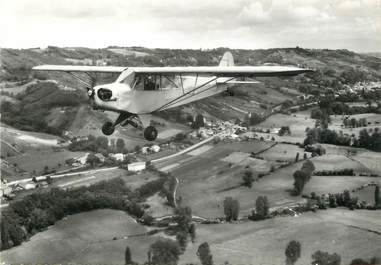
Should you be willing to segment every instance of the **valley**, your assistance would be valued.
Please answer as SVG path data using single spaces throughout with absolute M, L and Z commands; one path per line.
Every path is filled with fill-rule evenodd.
M 156 114 L 149 117 L 158 129 L 160 136 L 152 143 L 142 138 L 142 132 L 130 126 L 118 127 L 114 134 L 106 137 L 100 129 L 105 121 L 115 120 L 117 114 L 93 110 L 89 105 L 83 87 L 65 75 L 50 74 L 36 75 L 29 70 L 33 66 L 45 63 L 68 64 L 98 64 L 159 66 L 164 65 L 216 65 L 225 48 L 206 51 L 113 47 L 102 49 L 48 47 L 44 49 L 1 49 L 4 60 L 0 77 L 1 123 L 1 191 L 2 228 L 8 240 L 2 241 L 1 261 L 7 264 L 91 264 L 125 264 L 124 256 L 126 247 L 130 248 L 133 261 L 142 264 L 147 261 L 149 247 L 158 240 L 170 239 L 179 244 L 179 209 L 192 209 L 186 218 L 196 229 L 195 240 L 186 233 L 186 246 L 179 257 L 179 264 L 200 264 L 196 253 L 200 244 L 208 242 L 215 264 L 283 264 L 285 259 L 284 251 L 290 240 L 298 240 L 302 246 L 302 253 L 295 265 L 310 264 L 312 254 L 319 250 L 339 253 L 342 264 L 350 264 L 352 259 L 378 257 L 381 243 L 380 208 L 376 190 L 381 186 L 381 135 L 379 131 L 381 120 L 381 86 L 367 87 L 381 80 L 381 59 L 344 50 L 325 50 L 294 48 L 259 50 L 231 50 L 238 65 L 267 63 L 298 64 L 316 69 L 315 73 L 289 78 L 257 78 L 261 83 L 239 85 L 220 95 Z M 238 202 L 237 218 L 229 220 L 225 209 L 227 197 Z M 266 197 L 268 214 L 258 218 L 257 199 Z M 298 194 L 296 171 L 307 176 Z M 54 199 L 54 192 L 65 193 L 58 203 L 53 200 L 39 200 L 46 195 Z M 102 74 L 98 79 L 99 84 L 112 80 Z M 194 127 L 199 114 L 202 118 L 202 126 Z M 312 163 L 314 169 L 305 171 L 307 163 Z

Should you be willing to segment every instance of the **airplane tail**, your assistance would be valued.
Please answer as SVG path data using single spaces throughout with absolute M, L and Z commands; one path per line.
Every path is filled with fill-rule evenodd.
M 219 64 L 219 66 L 234 66 L 234 60 L 233 56 L 231 52 L 227 51 L 228 52 L 225 52 Z

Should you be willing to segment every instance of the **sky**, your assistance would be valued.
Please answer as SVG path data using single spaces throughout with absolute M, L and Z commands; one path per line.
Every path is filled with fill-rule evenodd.
M 82 47 L 101 48 L 109 46 L 141 46 L 153 48 L 181 48 L 204 49 L 222 47 L 253 49 L 283 47 L 291 47 L 341 49 L 347 49 L 359 52 L 381 52 L 381 0 L 212 0 L 59 0 L 0 0 L 0 48 L 24 48 L 53 46 L 68 47 Z

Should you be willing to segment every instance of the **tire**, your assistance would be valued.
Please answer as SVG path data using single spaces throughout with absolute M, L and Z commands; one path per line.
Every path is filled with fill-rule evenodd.
M 157 129 L 153 126 L 149 126 L 144 129 L 144 138 L 149 141 L 153 141 L 157 138 L 158 134 L 158 133 Z
M 103 134 L 108 135 L 114 134 L 113 133 L 115 129 L 115 128 L 112 122 L 107 122 L 102 126 L 102 130 Z

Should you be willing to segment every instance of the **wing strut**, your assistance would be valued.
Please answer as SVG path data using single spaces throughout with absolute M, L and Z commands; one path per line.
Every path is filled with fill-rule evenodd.
M 82 73 L 84 76 L 75 72 L 65 72 L 71 75 L 87 88 L 87 89 L 91 89 L 95 85 L 96 79 L 95 77 L 91 75 L 87 72 L 84 72 Z

